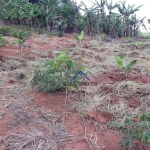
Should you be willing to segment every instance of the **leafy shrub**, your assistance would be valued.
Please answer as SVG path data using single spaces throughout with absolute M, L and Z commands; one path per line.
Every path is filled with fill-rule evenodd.
M 150 113 L 143 113 L 138 116 L 138 121 L 133 121 L 133 116 L 131 115 L 126 116 L 122 116 L 125 117 L 124 120 L 125 118 L 124 122 L 117 122 L 115 121 L 110 123 L 109 126 L 117 127 L 117 129 L 121 129 L 121 130 L 123 134 L 122 141 L 118 144 L 120 144 L 122 150 L 129 150 L 129 148 L 133 148 L 134 146 L 133 140 L 136 139 L 137 139 L 146 144 L 150 145 L 150 129 L 149 131 L 150 123 Z
M 5 47 L 6 46 L 6 42 L 8 42 L 4 39 L 2 34 L 0 34 L 0 47 Z
M 39 90 L 44 91 L 53 91 L 60 90 L 66 88 L 70 86 L 77 86 L 81 83 L 83 79 L 82 74 L 79 77 L 79 73 L 84 69 L 81 63 L 83 62 L 81 61 L 74 61 L 68 56 L 67 56 L 65 51 L 58 56 L 58 57 L 53 59 L 53 60 L 47 62 L 41 63 L 41 65 L 36 68 L 34 74 L 33 78 L 31 82 L 32 86 L 38 86 Z

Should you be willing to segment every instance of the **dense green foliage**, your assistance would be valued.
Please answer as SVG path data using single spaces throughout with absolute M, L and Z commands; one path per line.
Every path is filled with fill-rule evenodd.
M 109 126 L 113 126 L 117 128 L 117 129 L 121 129 L 122 133 L 123 133 L 122 142 L 120 142 L 121 150 L 129 150 L 129 149 L 134 147 L 133 139 L 137 139 L 146 144 L 150 144 L 150 132 L 149 128 L 150 124 L 150 114 L 148 113 L 143 113 L 139 115 L 137 120 L 135 121 L 133 121 L 134 119 L 132 115 L 124 116 L 122 116 L 126 118 L 124 118 L 124 122 L 120 122 L 120 123 L 115 121 L 109 124 Z
M 58 57 L 53 59 L 53 60 L 47 62 L 43 62 L 42 64 L 37 67 L 34 73 L 34 76 L 32 80 L 32 85 L 34 86 L 38 86 L 39 90 L 44 91 L 53 91 L 60 90 L 66 88 L 67 88 L 70 86 L 75 87 L 73 86 L 78 86 L 80 83 L 84 78 L 78 74 L 80 71 L 84 69 L 81 61 L 74 61 L 68 56 L 67 56 L 65 51 L 58 56 Z
M 70 2 L 71 1 L 63 2 L 63 0 L 41 0 L 40 3 L 33 3 L 35 4 L 30 3 L 26 0 L 4 0 L 6 1 L 2 1 L 0 7 L 0 17 L 5 23 L 14 24 L 27 25 L 31 27 L 37 27 L 44 28 L 44 27 L 49 31 L 53 29 L 54 28 L 58 29 L 58 23 L 56 22 L 62 21 L 63 23 L 63 27 L 66 22 L 67 24 L 67 30 L 71 31 L 74 27 L 74 20 L 75 18 L 78 14 L 78 7 L 75 7 L 74 3 Z
M 8 24 L 27 25 L 31 27 L 37 28 L 44 28 L 49 31 L 55 30 L 60 32 L 60 37 L 64 31 L 69 32 L 75 30 L 79 30 L 79 32 L 83 30 L 89 34 L 93 34 L 104 33 L 114 38 L 118 36 L 121 37 L 126 37 L 130 36 L 134 37 L 138 35 L 139 29 L 140 26 L 144 26 L 143 22 L 144 18 L 140 19 L 134 14 L 139 10 L 141 6 L 137 7 L 134 5 L 126 5 L 125 1 L 123 2 L 118 2 L 114 4 L 113 1 L 108 2 L 107 0 L 95 0 L 91 8 L 87 8 L 83 2 L 77 7 L 76 3 L 70 0 L 42 0 L 38 3 L 33 3 L 35 4 L 30 3 L 26 0 L 1 0 L 0 5 L 0 17 L 4 22 Z M 114 9 L 118 9 L 118 13 L 114 13 Z M 84 14 L 80 14 L 80 10 L 84 11 Z

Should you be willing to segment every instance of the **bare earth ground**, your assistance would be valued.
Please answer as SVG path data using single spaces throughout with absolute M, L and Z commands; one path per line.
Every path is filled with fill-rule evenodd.
M 119 131 L 108 128 L 107 123 L 114 120 L 122 121 L 120 115 L 129 113 L 137 115 L 144 111 L 149 112 L 150 110 L 150 62 L 150 44 L 147 40 L 144 45 L 137 42 L 137 47 L 136 47 L 122 39 L 123 40 L 116 39 L 111 42 L 104 42 L 101 44 L 94 38 L 86 36 L 81 46 L 75 42 L 73 35 L 64 34 L 64 37 L 41 35 L 34 34 L 32 37 L 28 38 L 20 50 L 18 45 L 14 42 L 16 38 L 10 37 L 4 37 L 7 39 L 8 43 L 6 47 L 0 49 L 0 150 L 84 150 L 119 150 L 119 143 L 122 135 Z M 41 60 L 50 60 L 59 55 L 64 50 L 75 60 L 82 59 L 87 72 L 91 72 L 93 76 L 89 74 L 90 82 L 74 90 L 68 94 L 67 103 L 67 112 L 65 115 L 65 103 L 66 95 L 65 91 L 59 91 L 55 93 L 46 93 L 38 92 L 31 88 L 30 84 L 36 64 L 37 66 Z M 137 59 L 137 63 L 129 73 L 128 77 L 128 81 L 125 81 L 124 73 L 118 67 L 114 60 L 114 56 L 118 54 L 124 56 L 127 61 Z M 150 150 L 150 148 L 135 140 L 135 147 L 131 150 Z

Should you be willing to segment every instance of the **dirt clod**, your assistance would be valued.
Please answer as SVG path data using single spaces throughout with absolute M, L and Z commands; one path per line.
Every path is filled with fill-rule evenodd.
M 92 112 L 88 112 L 87 115 L 89 117 L 92 119 L 93 119 L 98 122 L 100 123 L 104 123 L 105 124 L 109 122 L 111 117 L 111 113 L 107 111 L 98 112 L 94 111 L 90 111 Z

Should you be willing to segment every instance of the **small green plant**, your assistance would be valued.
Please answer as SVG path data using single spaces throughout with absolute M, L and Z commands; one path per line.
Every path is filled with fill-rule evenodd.
M 126 64 L 123 60 L 119 58 L 120 57 L 116 55 L 115 58 L 115 60 L 118 65 L 118 66 L 122 68 L 125 74 L 126 78 L 127 78 L 127 73 L 130 69 L 131 70 L 132 67 L 136 64 L 137 60 L 135 60 L 131 62 L 128 64 Z
M 4 39 L 2 34 L 0 34 L 0 47 L 5 47 L 6 46 L 6 42 L 8 42 Z
M 20 50 L 22 50 L 22 44 L 23 44 L 25 40 L 18 39 L 18 43 L 20 46 Z
M 25 32 L 23 31 L 19 31 L 21 30 L 17 31 L 15 32 L 17 33 L 15 33 L 18 38 L 22 40 L 25 40 L 27 36 Z
M 21 38 L 19 40 L 18 38 L 18 43 L 20 46 L 20 51 L 22 49 L 22 45 L 25 41 L 26 40 L 26 36 L 25 32 L 18 32 L 17 34 L 19 35 L 17 36 Z
M 65 51 L 64 51 L 56 58 L 48 62 L 44 62 L 40 64 L 42 65 L 36 67 L 33 78 L 31 82 L 32 86 L 38 86 L 38 90 L 39 89 L 46 92 L 49 91 L 54 91 L 63 89 L 67 89 L 68 91 L 68 88 L 77 86 L 82 82 L 83 78 L 82 73 L 80 77 L 79 74 L 84 68 L 82 64 L 82 61 L 74 61 L 68 56 L 67 56 Z
M 142 143 L 150 145 L 150 129 L 149 131 L 150 123 L 150 114 L 148 113 L 143 113 L 139 115 L 136 121 L 133 121 L 133 116 L 131 115 L 123 115 L 124 122 L 122 122 L 120 123 L 115 121 L 110 123 L 109 125 L 110 127 L 114 127 L 122 131 L 123 135 L 122 140 L 120 143 L 119 142 L 121 150 L 129 150 L 129 149 L 134 147 L 134 141 L 132 140 L 136 139 L 140 140 Z
M 78 36 L 74 36 L 74 38 L 79 44 L 84 38 L 84 31 L 81 31 L 81 34 L 77 37 Z
M 103 41 L 105 37 L 105 36 L 104 32 L 101 36 L 97 37 L 97 40 L 101 45 Z

